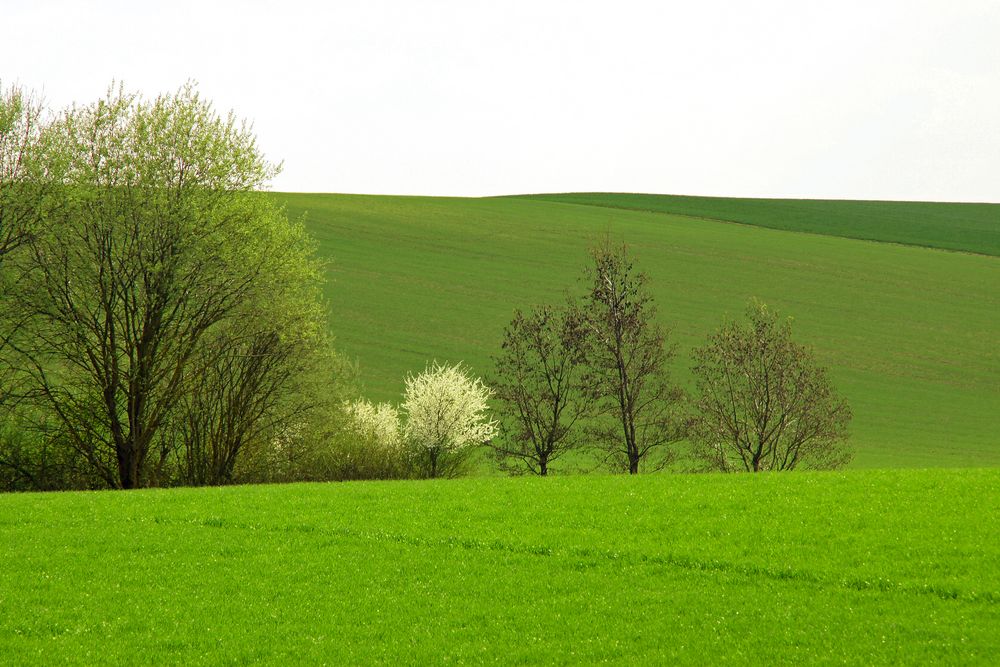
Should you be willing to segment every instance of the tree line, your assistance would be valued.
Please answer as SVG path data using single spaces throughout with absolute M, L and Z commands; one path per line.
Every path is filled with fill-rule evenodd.
M 499 468 L 512 474 L 548 475 L 553 462 L 574 455 L 576 467 L 588 461 L 615 472 L 635 474 L 666 469 L 691 471 L 750 472 L 840 468 L 852 459 L 847 440 L 851 411 L 809 349 L 792 340 L 791 322 L 757 300 L 750 300 L 743 321 L 727 321 L 693 352 L 693 390 L 687 392 L 672 379 L 670 368 L 677 355 L 657 317 L 645 274 L 637 270 L 628 248 L 606 240 L 591 249 L 591 260 L 583 275 L 586 290 L 560 304 L 545 304 L 528 311 L 516 310 L 505 332 L 487 385 L 461 365 L 432 364 L 420 375 L 407 377 L 403 404 L 354 402 L 349 414 L 358 447 L 355 477 L 453 477 L 468 471 L 470 458 L 485 445 Z M 490 398 L 498 417 L 491 418 Z
M 502 469 L 546 475 L 552 463 L 571 452 L 588 450 L 602 466 L 634 473 L 673 466 L 688 453 L 679 443 L 692 443 L 697 469 L 758 471 L 843 465 L 850 457 L 845 441 L 850 412 L 808 350 L 791 340 L 790 324 L 759 303 L 750 306 L 747 323 L 729 322 L 695 352 L 695 391 L 687 394 L 669 376 L 676 354 L 657 318 L 644 273 L 637 271 L 627 248 L 606 242 L 593 248 L 582 295 L 513 314 L 487 384 L 461 365 L 434 364 L 408 378 L 400 406 L 357 399 L 356 368 L 334 349 L 321 292 L 324 268 L 301 221 L 293 221 L 262 190 L 280 167 L 264 159 L 251 128 L 232 114 L 220 114 L 190 84 L 151 101 L 115 85 L 98 101 L 52 113 L 33 95 L 16 87 L 0 90 L 0 490 L 30 490 L 224 484 L 240 482 L 454 476 L 466 471 L 479 445 L 487 445 Z
M 685 459 L 686 469 L 721 471 L 778 471 L 799 468 L 829 469 L 844 466 L 852 456 L 847 441 L 851 412 L 845 400 L 836 393 L 824 368 L 817 363 L 811 350 L 791 339 L 791 322 L 754 299 L 748 304 L 744 321 L 728 321 L 693 352 L 694 392 L 688 393 L 671 379 L 670 366 L 677 354 L 657 320 L 655 305 L 647 287 L 648 277 L 637 269 L 627 247 L 606 240 L 591 249 L 591 259 L 584 276 L 585 293 L 558 305 L 544 305 L 528 312 L 517 311 L 504 333 L 501 352 L 494 357 L 494 385 L 500 408 L 502 437 L 490 444 L 502 466 L 512 471 L 546 475 L 552 462 L 571 452 L 590 449 L 609 469 L 635 474 L 643 470 L 659 470 Z

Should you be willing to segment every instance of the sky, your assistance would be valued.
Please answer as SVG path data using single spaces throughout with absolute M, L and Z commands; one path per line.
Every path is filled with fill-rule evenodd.
M 284 166 L 271 188 L 286 191 L 473 196 L 543 192 L 594 191 L 744 196 L 1000 202 L 1000 0 L 793 0 L 656 2 L 515 0 L 298 2 L 291 0 L 105 2 L 0 0 L 0 83 L 34 89 L 54 108 L 95 101 L 114 79 L 150 97 L 192 80 L 218 108 L 251 120 L 264 152 Z

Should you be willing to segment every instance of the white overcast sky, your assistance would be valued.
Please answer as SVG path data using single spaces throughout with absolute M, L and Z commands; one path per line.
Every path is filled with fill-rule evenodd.
M 1000 201 L 1000 0 L 798 0 L 653 2 L 437 1 L 270 2 L 261 0 L 223 1 L 115 2 L 0 0 L 0 81 L 39 90 L 53 107 L 95 100 L 114 78 L 149 95 L 176 88 L 189 78 L 221 108 L 251 119 L 268 157 L 285 162 L 275 190 L 450 195 L 575 191 L 625 191 L 691 194 L 937 200 Z

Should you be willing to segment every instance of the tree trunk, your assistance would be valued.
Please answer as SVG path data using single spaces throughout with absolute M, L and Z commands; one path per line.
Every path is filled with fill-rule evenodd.
M 633 475 L 639 473 L 639 464 L 641 459 L 639 449 L 635 441 L 634 429 L 626 433 L 627 439 L 627 451 L 629 463 L 629 474 Z
M 639 470 L 639 457 L 636 455 L 630 454 L 629 459 L 629 474 L 638 474 Z
M 121 489 L 133 489 L 138 488 L 139 483 L 138 476 L 138 458 L 135 452 L 127 448 L 120 448 L 118 454 L 119 474 Z
M 434 450 L 430 450 L 430 455 L 431 465 L 430 476 L 432 479 L 437 477 L 437 466 L 438 452 Z
M 548 469 L 547 466 L 547 456 L 541 456 L 539 460 L 539 472 L 540 476 L 547 476 Z

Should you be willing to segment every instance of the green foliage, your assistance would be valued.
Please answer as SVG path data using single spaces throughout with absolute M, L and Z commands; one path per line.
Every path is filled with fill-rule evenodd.
M 12 331 L 0 370 L 15 369 L 14 379 L 0 378 L 6 388 L 16 381 L 27 387 L 23 396 L 58 425 L 52 442 L 72 449 L 76 459 L 111 487 L 227 483 L 237 480 L 237 458 L 271 446 L 288 429 L 307 430 L 327 395 L 339 402 L 335 381 L 320 388 L 315 378 L 339 367 L 328 358 L 329 338 L 321 296 L 322 268 L 302 224 L 293 222 L 261 189 L 278 170 L 261 155 L 250 127 L 230 115 L 221 115 L 189 84 L 150 101 L 116 87 L 92 104 L 68 109 L 42 130 L 43 192 L 18 197 L 35 224 L 6 258 L 5 268 L 18 282 L 3 295 L 0 340 Z
M 23 374 L 10 363 L 10 352 L 19 334 L 26 315 L 12 310 L 13 292 L 18 288 L 18 273 L 11 265 L 9 258 L 36 234 L 42 207 L 38 205 L 50 191 L 44 168 L 46 134 L 43 130 L 45 121 L 43 106 L 32 95 L 16 86 L 5 88 L 0 84 L 0 430 L 9 444 L 0 446 L 0 453 L 10 448 L 11 458 L 0 457 L 0 468 L 7 461 L 7 471 L 13 478 L 0 478 L 0 489 L 27 475 L 22 455 L 33 448 L 22 448 L 25 438 L 3 424 L 10 408 L 19 399 Z
M 1000 204 L 968 203 L 735 198 L 613 193 L 534 194 L 530 198 L 548 201 L 673 214 L 748 224 L 776 229 L 955 250 L 1000 256 Z
M 43 413 L 23 404 L 4 411 L 0 420 L 0 491 L 44 491 L 103 488 L 103 482 L 72 447 L 67 446 L 64 434 L 56 422 Z
M 37 98 L 16 86 L 7 88 L 0 85 L 0 268 L 6 255 L 14 251 L 31 237 L 37 223 L 36 209 L 38 200 L 47 193 L 46 162 L 44 158 L 46 138 L 43 130 L 45 122 L 43 107 Z M 0 288 L 4 276 L 0 273 Z
M 995 433 L 1000 432 L 1000 363 L 995 344 L 1000 335 L 1000 263 L 992 257 L 773 230 L 656 213 L 520 199 L 468 199 L 291 194 L 275 194 L 293 216 L 309 210 L 308 229 L 319 242 L 319 254 L 332 260 L 326 295 L 337 317 L 330 323 L 341 350 L 359 362 L 364 394 L 374 400 L 399 401 L 404 372 L 422 370 L 427 358 L 463 359 L 476 374 L 486 374 L 515 307 L 563 301 L 565 287 L 573 285 L 592 239 L 607 232 L 628 240 L 650 277 L 648 287 L 677 348 L 677 381 L 691 387 L 691 353 L 726 315 L 738 315 L 752 296 L 796 317 L 796 337 L 816 348 L 816 356 L 854 412 L 851 441 L 856 449 L 854 467 L 1000 465 Z
M 161 433 L 182 393 L 186 374 L 199 372 L 194 364 L 204 340 L 233 317 L 243 301 L 253 299 L 262 277 L 268 275 L 280 245 L 270 243 L 280 222 L 272 203 L 256 192 L 274 172 L 256 149 L 252 133 L 219 115 L 189 86 L 148 103 L 118 87 L 94 104 L 68 110 L 50 130 L 57 161 L 65 165 L 65 177 L 50 198 L 51 210 L 27 250 L 16 258 L 22 273 L 14 301 L 15 311 L 31 315 L 21 353 L 43 403 L 59 419 L 73 446 L 110 485 L 128 488 L 161 482 L 169 452 Z
M 997 664 L 1000 651 L 1000 512 L 1000 470 L 939 470 L 745 475 L 593 476 L 151 490 L 128 493 L 11 494 L 0 497 L 0 542 L 6 549 L 0 576 L 0 656 L 16 662 L 85 664 L 151 662 L 178 664 L 262 663 L 361 664 L 519 663 L 718 664 L 726 663 Z
M 410 477 L 414 471 L 412 456 L 405 438 L 404 425 L 401 421 L 398 409 L 393 405 L 385 403 L 374 405 L 364 399 L 345 404 L 346 418 L 342 419 L 343 429 L 335 435 L 329 461 L 331 479 L 342 480 L 387 479 L 398 479 Z

